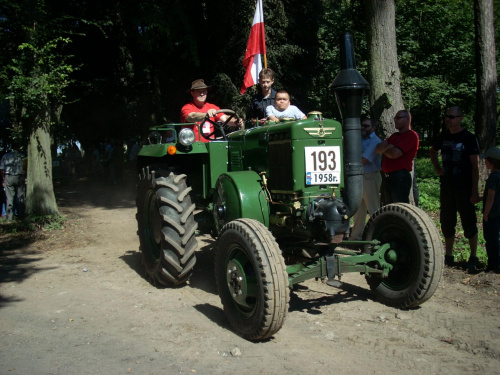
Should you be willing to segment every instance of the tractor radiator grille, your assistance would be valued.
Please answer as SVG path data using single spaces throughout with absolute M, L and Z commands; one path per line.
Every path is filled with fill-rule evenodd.
M 235 150 L 231 150 L 230 155 L 230 161 L 231 169 L 237 171 L 237 170 L 241 170 L 243 166 L 242 165 L 241 150 L 239 149 Z
M 289 133 L 276 133 L 269 135 L 269 177 L 268 183 L 271 191 L 281 190 L 284 191 L 292 191 L 293 187 L 292 149 L 290 135 Z

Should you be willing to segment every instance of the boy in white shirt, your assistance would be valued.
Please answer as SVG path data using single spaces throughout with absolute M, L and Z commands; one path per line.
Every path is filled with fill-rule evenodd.
M 274 105 L 268 106 L 266 109 L 266 114 L 269 121 L 279 122 L 281 118 L 292 118 L 296 120 L 301 119 L 306 119 L 307 117 L 304 113 L 299 110 L 296 106 L 290 104 L 290 97 L 287 91 L 281 90 L 276 93 L 275 101 Z

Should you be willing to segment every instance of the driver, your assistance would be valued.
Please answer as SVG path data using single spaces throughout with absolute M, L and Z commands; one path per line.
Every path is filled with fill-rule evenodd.
M 191 123 L 195 122 L 201 126 L 201 131 L 207 135 L 214 132 L 214 128 L 213 124 L 204 120 L 207 114 L 213 122 L 219 121 L 224 122 L 230 117 L 224 113 L 215 114 L 220 108 L 213 104 L 207 102 L 207 96 L 208 90 L 212 87 L 205 84 L 203 79 L 198 79 L 193 81 L 189 92 L 192 97 L 192 101 L 184 105 L 181 110 L 181 123 Z M 236 118 L 232 118 L 227 125 L 234 127 L 234 130 L 239 129 L 243 127 L 243 123 L 242 119 L 236 120 Z M 196 141 L 209 142 L 206 138 L 200 136 L 199 131 L 200 127 L 195 125 L 193 126 L 185 126 L 192 128 L 195 134 Z

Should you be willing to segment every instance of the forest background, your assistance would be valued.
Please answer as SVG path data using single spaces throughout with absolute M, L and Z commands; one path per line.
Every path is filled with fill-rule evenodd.
M 231 0 L 109 1 L 98 2 L 49 0 L 41 1 L 1 1 L 0 6 L 0 73 L 0 98 L 4 99 L 0 116 L 1 139 L 9 139 L 8 128 L 18 127 L 22 131 L 18 106 L 14 102 L 13 76 L 20 72 L 31 78 L 36 77 L 36 58 L 45 59 L 37 74 L 46 68 L 59 69 L 53 81 L 62 83 L 55 112 L 61 116 L 52 116 L 51 133 L 57 144 L 71 139 L 80 141 L 84 149 L 92 149 L 94 144 L 114 138 L 126 139 L 144 136 L 150 126 L 179 121 L 180 107 L 190 99 L 187 90 L 194 79 L 202 78 L 214 87 L 208 99 L 221 107 L 232 108 L 245 116 L 251 97 L 258 88 L 249 89 L 244 96 L 239 94 L 244 72 L 242 61 L 255 8 L 254 0 L 236 2 Z M 405 107 L 413 112 L 413 128 L 422 134 L 425 142 L 441 130 L 443 110 L 450 105 L 458 105 L 465 109 L 465 125 L 473 129 L 476 98 L 476 70 L 473 2 L 458 0 L 436 0 L 430 1 L 396 0 L 396 35 L 398 59 L 401 75 L 401 89 Z M 315 0 L 305 2 L 286 0 L 264 0 L 264 11 L 268 66 L 277 73 L 275 87 L 291 91 L 293 103 L 306 112 L 319 109 L 326 117 L 340 118 L 334 96 L 329 87 L 339 70 L 339 35 L 345 30 L 354 34 L 357 67 L 368 81 L 367 22 L 363 1 L 337 1 Z M 500 17 L 495 17 L 497 36 Z M 495 14 L 499 13 L 500 5 L 496 3 Z
M 121 0 L 92 2 L 71 0 L 0 0 L 0 148 L 8 146 L 14 137 L 31 146 L 28 153 L 38 157 L 30 159 L 28 175 L 28 199 L 40 206 L 42 213 L 56 213 L 58 209 L 50 187 L 34 189 L 34 181 L 44 179 L 50 183 L 50 159 L 40 157 L 40 151 L 76 140 L 88 151 L 109 140 L 143 139 L 151 126 L 179 121 L 180 107 L 191 99 L 187 90 L 194 79 L 202 78 L 213 87 L 208 100 L 222 107 L 234 109 L 245 118 L 251 96 L 257 92 L 257 86 L 240 95 L 244 72 L 242 62 L 255 9 L 255 0 L 149 0 L 143 1 Z M 459 104 L 465 111 L 464 126 L 474 131 L 477 108 L 477 61 L 474 4 L 491 0 L 433 0 L 424 2 L 416 0 L 312 0 L 307 2 L 287 0 L 263 0 L 268 66 L 276 72 L 275 88 L 289 90 L 293 103 L 306 112 L 318 110 L 326 117 L 341 119 L 330 85 L 340 69 L 339 35 L 348 30 L 354 35 L 357 68 L 370 83 L 369 35 L 373 26 L 373 14 L 367 14 L 368 3 L 377 8 L 395 6 L 396 44 L 403 104 L 413 115 L 412 127 L 422 135 L 420 156 L 426 159 L 429 144 L 442 128 L 445 108 Z M 423 163 L 419 168 L 419 179 L 427 179 L 428 194 L 436 193 L 436 180 L 431 179 L 432 169 Z M 494 0 L 496 42 L 498 43 L 500 0 Z M 435 209 L 436 199 L 429 199 L 424 187 L 421 198 L 425 208 Z M 366 114 L 371 107 L 367 95 L 364 108 Z M 387 122 L 379 130 L 392 130 Z M 496 44 L 497 70 L 499 48 Z M 393 105 L 389 97 L 386 107 Z M 394 113 L 401 108 L 390 108 Z

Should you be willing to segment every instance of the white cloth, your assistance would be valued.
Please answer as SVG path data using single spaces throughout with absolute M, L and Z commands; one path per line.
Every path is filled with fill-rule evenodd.
M 266 113 L 267 117 L 274 116 L 280 119 L 283 118 L 289 118 L 300 119 L 304 117 L 305 115 L 304 113 L 300 111 L 297 107 L 293 105 L 289 105 L 289 107 L 283 111 L 280 111 L 273 106 L 271 105 L 266 108 Z

